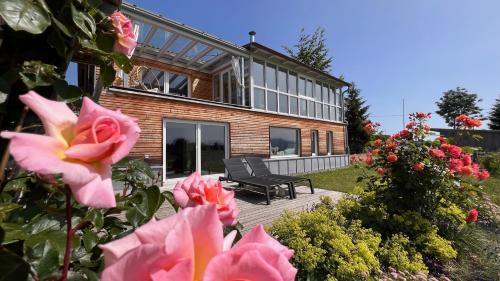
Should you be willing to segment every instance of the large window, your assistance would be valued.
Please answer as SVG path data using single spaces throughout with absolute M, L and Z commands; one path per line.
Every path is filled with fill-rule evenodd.
M 341 94 L 340 90 L 327 83 L 304 76 L 280 66 L 259 60 L 254 60 L 252 66 L 254 100 L 254 108 L 270 112 L 274 112 L 282 114 L 297 115 L 317 119 L 337 121 L 342 121 L 342 111 Z
M 318 152 L 319 148 L 318 143 L 318 131 L 316 130 L 311 130 L 311 154 L 312 156 L 316 156 L 319 155 Z
M 298 129 L 286 128 L 270 127 L 270 155 L 275 157 L 280 156 L 298 156 L 300 147 L 300 130 Z
M 155 93 L 176 95 L 188 97 L 190 93 L 189 78 L 185 75 L 177 73 L 169 72 L 157 69 L 140 66 L 132 71 L 125 79 L 128 82 L 124 85 L 129 88 L 138 89 Z
M 326 133 L 327 149 L 327 153 L 328 155 L 332 155 L 334 154 L 333 147 L 333 132 L 331 131 L 327 131 Z

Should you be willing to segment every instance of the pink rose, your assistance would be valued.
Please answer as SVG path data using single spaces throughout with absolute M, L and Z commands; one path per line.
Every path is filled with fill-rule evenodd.
M 194 172 L 181 183 L 178 181 L 173 191 L 175 199 L 181 208 L 193 207 L 199 205 L 216 204 L 220 220 L 225 225 L 234 225 L 238 222 L 236 219 L 240 211 L 234 199 L 234 192 L 225 190 L 222 186 L 221 182 L 210 179 L 205 182 L 198 172 Z
M 115 51 L 120 52 L 128 56 L 132 56 L 133 52 L 137 45 L 136 37 L 133 31 L 133 26 L 131 21 L 124 15 L 119 11 L 115 11 L 110 17 L 115 32 L 117 36 L 117 39 L 114 47 Z
M 70 188 L 76 200 L 81 204 L 97 208 L 108 208 L 116 206 L 111 177 L 111 165 L 117 162 L 126 156 L 135 144 L 139 137 L 140 130 L 135 120 L 117 111 L 111 111 L 100 106 L 84 96 L 79 118 L 74 114 L 65 103 L 45 99 L 32 90 L 24 95 L 20 96 L 20 100 L 38 115 L 43 124 L 45 131 L 45 135 L 9 132 L 4 131 L 0 135 L 4 138 L 10 139 L 10 152 L 21 167 L 27 170 L 43 175 L 62 174 L 62 179 Z
M 232 232 L 224 239 L 222 225 L 218 217 L 216 205 L 212 204 L 184 209 L 165 219 L 158 221 L 151 221 L 135 230 L 135 232 L 125 237 L 100 246 L 104 253 L 105 267 L 101 277 L 103 281 L 113 280 L 132 281 L 140 280 L 213 281 L 245 280 L 290 281 L 294 280 L 297 271 L 289 262 L 293 252 L 265 233 L 262 226 L 258 226 L 245 235 L 232 249 L 231 246 L 236 233 Z

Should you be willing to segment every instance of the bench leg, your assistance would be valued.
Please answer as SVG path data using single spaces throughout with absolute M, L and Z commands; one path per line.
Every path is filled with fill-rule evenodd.
M 311 193 L 314 194 L 314 189 L 312 183 L 310 179 L 308 179 L 309 185 L 310 185 Z
M 267 185 L 266 190 L 266 195 L 267 205 L 270 205 L 271 204 L 270 197 L 269 187 Z
M 294 188 L 293 183 L 289 184 L 288 185 L 289 195 L 290 199 L 294 199 L 294 194 L 293 192 Z

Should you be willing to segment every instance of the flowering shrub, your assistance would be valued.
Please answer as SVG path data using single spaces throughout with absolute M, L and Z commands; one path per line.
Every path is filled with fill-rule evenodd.
M 372 143 L 364 161 L 367 167 L 376 171 L 381 176 L 366 176 L 360 179 L 367 182 L 366 188 L 357 190 L 357 196 L 349 199 L 341 204 L 344 215 L 349 219 L 360 219 L 365 227 L 371 227 L 386 239 L 385 245 L 386 249 L 394 249 L 393 241 L 398 241 L 399 247 L 407 249 L 413 248 L 417 251 L 400 256 L 382 255 L 384 264 L 412 272 L 426 272 L 423 261 L 432 266 L 454 258 L 457 254 L 450 239 L 469 222 L 477 220 L 477 212 L 467 212 L 478 205 L 480 186 L 467 178 L 480 181 L 489 177 L 488 171 L 480 169 L 478 164 L 473 163 L 471 155 L 466 153 L 462 148 L 448 143 L 444 137 L 432 142 L 426 141 L 429 136 L 430 128 L 425 122 L 432 115 L 420 112 L 410 115 L 410 120 L 405 129 L 391 136 L 387 140 L 375 139 Z M 462 117 L 464 124 L 476 126 L 477 122 Z M 406 259 L 413 265 L 407 267 Z M 394 252 L 404 253 L 404 250 Z

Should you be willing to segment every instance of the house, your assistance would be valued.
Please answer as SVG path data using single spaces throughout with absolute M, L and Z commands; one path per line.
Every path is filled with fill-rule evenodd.
M 109 108 L 120 108 L 124 113 L 138 118 L 142 133 L 137 145 L 131 152 L 131 156 L 144 159 L 160 170 L 165 182 L 182 178 L 195 171 L 216 177 L 224 173 L 223 158 L 256 155 L 266 158 L 271 169 L 280 174 L 299 173 L 332 168 L 347 165 L 349 160 L 346 150 L 346 124 L 344 120 L 343 94 L 349 84 L 329 74 L 309 67 L 296 60 L 256 42 L 254 32 L 250 32 L 251 38 L 250 43 L 244 46 L 236 45 L 206 33 L 132 5 L 124 4 L 121 10 L 133 21 L 139 44 L 132 58 L 134 69 L 128 74 L 120 73 L 113 86 L 103 91 L 100 97 L 100 103 Z

